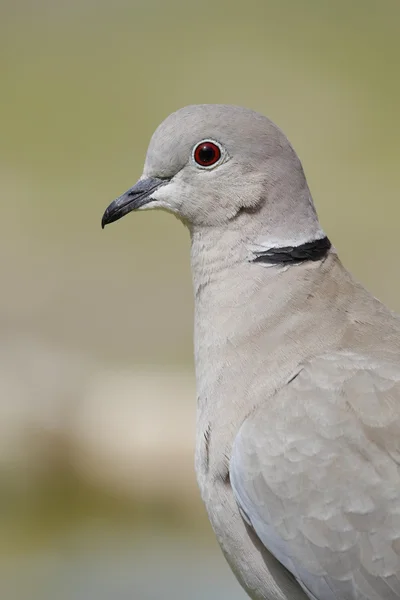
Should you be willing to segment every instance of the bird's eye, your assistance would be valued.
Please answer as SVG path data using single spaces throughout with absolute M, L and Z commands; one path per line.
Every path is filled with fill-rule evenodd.
M 193 157 L 196 163 L 200 166 L 205 167 L 209 167 L 215 164 L 220 160 L 221 156 L 221 150 L 219 146 L 214 142 L 205 140 L 201 142 L 194 148 Z

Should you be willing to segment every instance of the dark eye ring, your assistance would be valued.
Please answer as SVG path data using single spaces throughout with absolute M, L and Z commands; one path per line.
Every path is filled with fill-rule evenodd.
M 215 164 L 220 160 L 221 156 L 221 149 L 219 145 L 212 141 L 208 140 L 204 140 L 197 145 L 194 149 L 193 153 L 193 157 L 196 163 L 200 166 L 205 167 L 209 167 Z

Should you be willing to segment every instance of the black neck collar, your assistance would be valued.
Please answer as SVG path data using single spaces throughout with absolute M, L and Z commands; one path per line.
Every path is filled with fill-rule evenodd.
M 255 256 L 252 260 L 252 262 L 259 263 L 264 263 L 273 265 L 284 264 L 296 264 L 308 261 L 318 261 L 324 258 L 332 246 L 328 238 L 325 237 L 320 239 L 311 241 L 297 246 L 291 246 L 276 248 L 272 248 L 255 252 Z

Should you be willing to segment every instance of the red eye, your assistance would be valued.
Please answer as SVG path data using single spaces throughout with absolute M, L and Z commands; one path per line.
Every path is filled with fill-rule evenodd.
M 210 141 L 204 141 L 197 145 L 194 151 L 194 159 L 199 166 L 207 167 L 213 165 L 218 162 L 221 156 L 221 151 L 218 145 Z

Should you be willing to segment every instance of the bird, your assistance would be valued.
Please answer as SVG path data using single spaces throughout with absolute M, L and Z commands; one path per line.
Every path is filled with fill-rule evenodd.
M 178 217 L 190 231 L 194 303 L 194 346 L 197 399 L 195 468 L 198 484 L 213 530 L 225 556 L 238 581 L 252 600 L 400 600 L 400 318 L 355 280 L 342 263 L 319 221 L 300 160 L 284 133 L 269 118 L 249 109 L 231 105 L 202 104 L 184 107 L 168 116 L 152 135 L 140 181 L 108 206 L 102 220 L 102 227 L 135 210 L 164 209 Z

